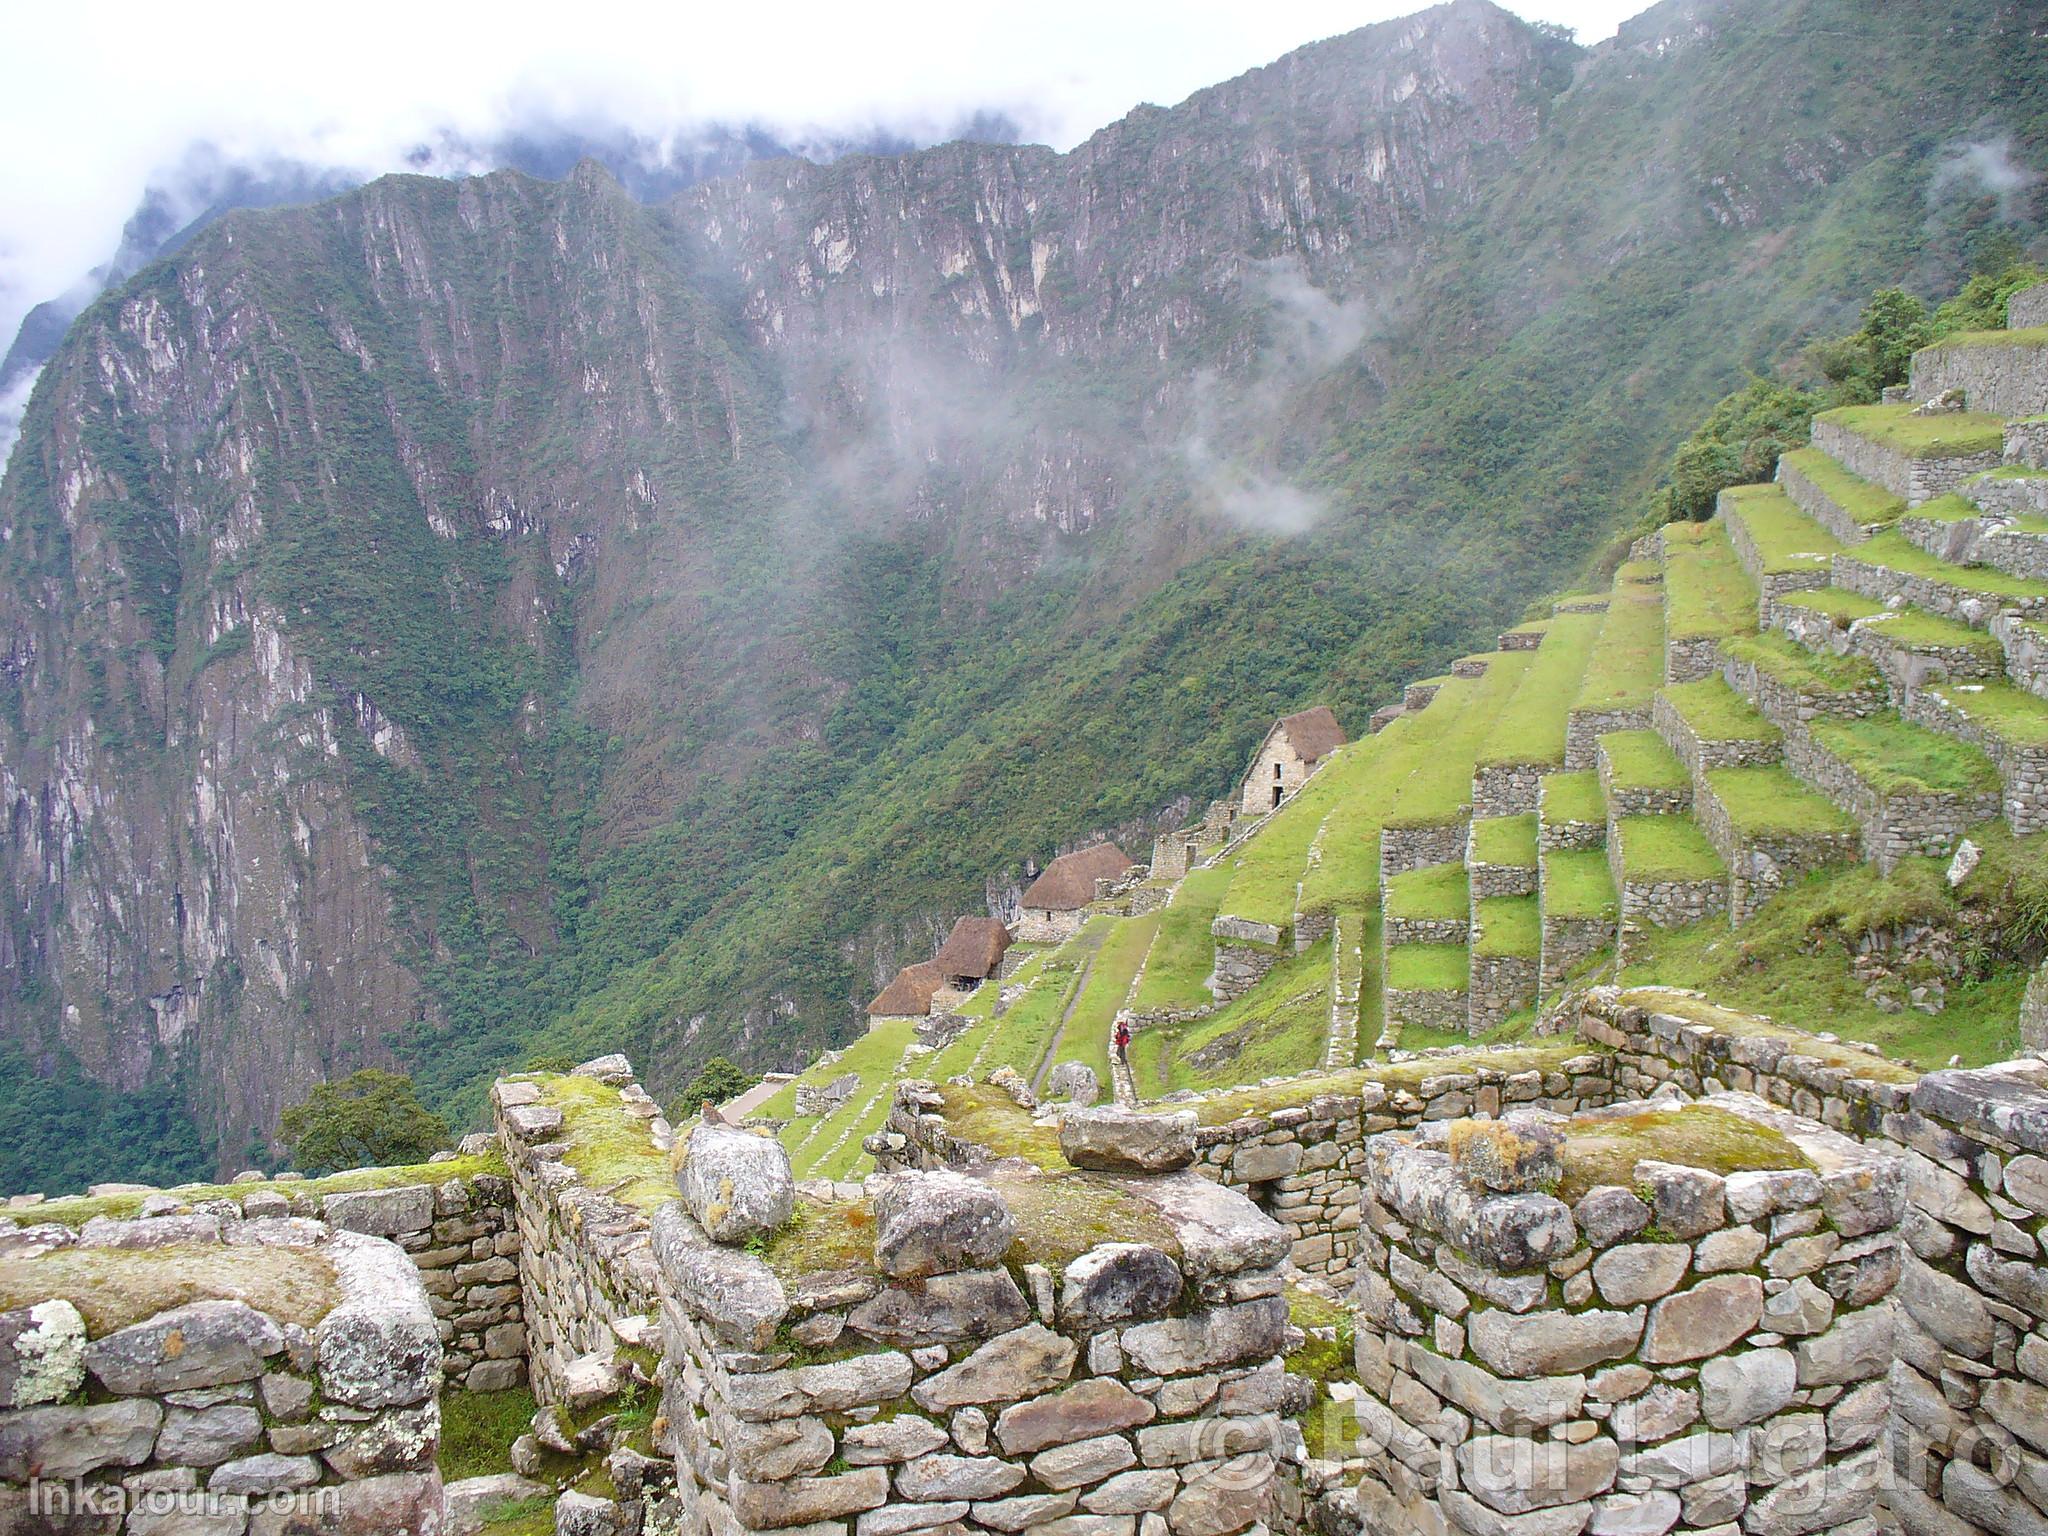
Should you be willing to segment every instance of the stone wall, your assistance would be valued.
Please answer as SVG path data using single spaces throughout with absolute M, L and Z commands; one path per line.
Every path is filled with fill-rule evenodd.
M 1384 1020 L 1389 1030 L 1396 1032 L 1405 1026 L 1459 1032 L 1468 1031 L 1468 994 L 1463 990 L 1400 989 L 1389 986 L 1383 989 Z
M 1812 568 L 1790 571 L 1771 572 L 1766 570 L 1764 560 L 1740 515 L 1739 506 L 1724 491 L 1717 501 L 1717 512 L 1729 534 L 1731 544 L 1740 564 L 1758 588 L 1762 604 L 1796 592 L 1821 589 L 1829 583 L 1825 569 Z
M 1536 894 L 1538 887 L 1538 869 L 1532 866 L 1490 864 L 1473 859 L 1468 848 L 1467 865 L 1470 897 L 1474 902 L 1497 897 L 1522 897 Z
M 1771 895 L 1804 874 L 1830 864 L 1855 862 L 1861 855 L 1861 835 L 1853 831 L 1796 834 L 1776 833 L 1746 837 L 1738 832 L 1710 780 L 1702 783 L 1695 814 L 1698 826 L 1728 867 L 1728 908 L 1733 925 L 1742 926 Z
M 302 1218 L 195 1214 L 24 1229 L 0 1234 L 0 1255 L 13 1260 L 16 1282 L 33 1277 L 38 1262 L 71 1263 L 94 1278 L 74 1303 L 59 1294 L 0 1316 L 0 1529 L 30 1533 L 194 1533 L 198 1536 L 274 1536 L 313 1531 L 385 1536 L 440 1536 L 443 1490 L 437 1466 L 443 1362 L 437 1323 L 417 1270 L 397 1244 Z
M 1618 818 L 1646 815 L 1682 815 L 1691 810 L 1693 797 L 1690 783 L 1674 786 L 1650 785 L 1626 785 L 1617 783 L 1607 750 L 1603 747 L 1598 751 L 1597 764 L 1603 799 L 1611 817 Z
M 1946 561 L 1962 565 L 1981 564 L 2028 580 L 2048 580 L 2048 536 L 2011 524 L 2010 516 L 2039 516 L 2043 510 L 2034 499 L 2042 493 L 2032 481 L 2003 481 L 1988 477 L 1971 485 L 1970 494 L 1988 507 L 1989 515 L 1960 518 L 1929 519 L 1910 515 L 1900 520 L 1899 529 L 1910 542 Z
M 1661 928 L 1684 927 L 1727 910 L 1728 890 L 1726 880 L 1680 880 L 1635 878 L 1616 880 L 1623 923 L 1642 921 Z
M 1787 732 L 1784 744 L 1785 763 L 1794 774 L 1848 812 L 1861 826 L 1864 858 L 1888 874 L 1903 857 L 1946 857 L 1966 828 L 2000 814 L 2000 797 L 1995 793 L 1961 796 L 1946 793 L 1922 795 L 1881 795 L 1812 736 L 1802 731 Z
M 1211 930 L 1214 941 L 1214 958 L 1211 989 L 1219 1002 L 1227 1002 L 1254 989 L 1287 952 L 1282 946 L 1286 935 L 1279 927 L 1224 915 L 1212 921 Z
M 2016 686 L 2043 698 L 2048 698 L 2048 628 L 2013 614 L 1999 614 L 1990 621 L 1990 630 L 2004 651 L 2008 679 Z
M 1775 478 L 1796 506 L 1844 544 L 1854 545 L 1866 542 L 1871 531 L 1861 524 L 1786 459 L 1780 458 Z
M 1368 1461 L 1357 1504 L 1367 1536 L 1501 1536 L 1513 1532 L 1794 1532 L 1875 1530 L 1893 1317 L 1885 1301 L 1899 1273 L 1897 1230 L 1905 1192 L 1898 1162 L 1742 1094 L 1670 1114 L 1740 1118 L 1783 1146 L 1780 1166 L 1728 1174 L 1657 1161 L 1649 1135 L 1627 1181 L 1572 1190 L 1571 1206 L 1549 1192 L 1572 1162 L 1572 1143 L 1545 1124 L 1432 1126 L 1370 1143 L 1357 1290 L 1357 1356 Z M 1642 1104 L 1609 1111 L 1619 1137 Z M 1589 1138 L 1603 1131 L 1598 1112 L 1571 1127 Z
M 1384 919 L 1383 942 L 1387 948 L 1411 944 L 1465 944 L 1470 938 L 1470 923 L 1468 917 L 1418 917 L 1390 916 Z
M 1724 677 L 1733 689 L 1751 702 L 1772 723 L 1788 733 L 1803 723 L 1822 718 L 1854 719 L 1878 716 L 1889 709 L 1889 695 L 1881 682 L 1874 679 L 1864 687 L 1807 694 L 1784 685 L 1772 673 L 1754 664 L 1730 659 L 1723 668 Z M 1782 628 L 1773 614 L 1798 612 L 1794 610 L 1766 608 L 1766 623 Z
M 1468 1000 L 1467 1027 L 1476 1034 L 1492 1029 L 1517 1011 L 1534 1003 L 1538 997 L 1540 961 L 1533 957 L 1500 955 L 1491 956 L 1474 953 L 1471 960 Z
M 2022 1049 L 2039 1054 L 2048 1053 L 2048 961 L 2032 974 L 2022 1000 L 2019 1021 L 2019 1031 Z
M 1857 476 L 1881 485 L 1914 506 L 1954 491 L 1970 475 L 1995 466 L 2001 461 L 1997 452 L 1938 459 L 1909 457 L 1824 419 L 1816 419 L 1812 424 L 1811 443 Z
M 1564 766 L 1567 771 L 1592 770 L 1596 765 L 1596 745 L 1599 736 L 1618 731 L 1651 728 L 1650 710 L 1647 705 L 1638 709 L 1599 711 L 1574 709 L 1568 712 L 1566 750 Z
M 2035 619 L 2048 617 L 2048 598 L 2020 597 L 1986 588 L 1970 588 L 1966 567 L 1939 581 L 1908 571 L 1867 563 L 1846 552 L 1833 557 L 1833 585 L 1883 603 L 1896 599 L 1965 624 L 1982 625 L 1988 616 L 2010 608 Z
M 1581 964 L 1616 941 L 1617 925 L 1612 919 L 1563 916 L 1545 912 L 1541 919 L 1540 989 L 1546 996 L 1561 987 L 1569 975 Z
M 2048 1331 L 2048 1266 L 2040 1238 L 2048 1229 L 2048 1063 L 2026 1059 L 1974 1071 L 1939 1071 L 1917 1078 L 1834 1042 L 1806 1039 L 1709 1008 L 1689 994 L 1598 990 L 1581 1000 L 1574 1022 L 1582 1036 L 1615 1050 L 1615 1081 L 1622 1092 L 1643 1092 L 1667 1082 L 1688 1093 L 1747 1092 L 1832 1127 L 1900 1160 L 1907 1192 L 1895 1325 L 1882 1342 L 1891 1361 L 1885 1496 L 1891 1517 L 1908 1536 L 1995 1536 L 2043 1529 L 2048 1515 Z
M 2020 745 L 1988 730 L 1934 691 L 1911 689 L 1901 698 L 1899 712 L 1904 719 L 1979 747 L 1997 766 L 2002 780 L 2001 804 L 2005 819 L 2015 836 L 2025 836 L 2048 827 L 2048 745 Z
M 2008 343 L 1936 344 L 1917 351 L 1912 358 L 1908 394 L 1914 401 L 1932 401 L 1951 389 L 1961 389 L 1967 410 L 2009 417 L 2035 416 L 2048 409 L 2048 344 Z
M 1461 861 L 1468 836 L 1466 821 L 1462 818 L 1455 822 L 1425 827 L 1383 828 L 1380 835 L 1380 879 L 1382 884 L 1401 874 L 1425 867 Z
M 2007 314 L 2008 329 L 2019 330 L 2048 325 L 2048 284 L 2038 284 L 2012 294 L 2008 299 Z
M 649 1211 L 588 1185 L 567 1159 L 576 1144 L 560 1110 L 543 1103 L 539 1085 L 531 1076 L 500 1079 L 491 1093 L 494 1116 L 512 1176 L 529 1375 L 535 1398 L 544 1405 L 561 1400 L 570 1363 L 590 1354 L 609 1355 L 616 1348 L 615 1320 L 652 1316 L 658 1300 Z M 647 1152 L 634 1175 L 666 1177 L 666 1152 L 659 1146 L 667 1131 L 622 1057 L 609 1057 L 579 1067 L 576 1073 L 617 1092 L 617 1119 L 646 1127 Z
M 1780 743 L 1774 739 L 1720 738 L 1712 739 L 1701 737 L 1668 698 L 1660 694 L 1653 703 L 1653 727 L 1684 766 L 1691 781 L 1697 783 L 1703 773 L 1732 766 L 1769 766 L 1778 763 L 1782 756 Z
M 1477 817 L 1495 817 L 1525 814 L 1536 810 L 1542 774 L 1553 770 L 1547 765 L 1535 763 L 1505 763 L 1483 766 L 1474 773 L 1471 787 L 1473 815 Z
M 2048 415 L 2027 420 L 2008 422 L 2005 429 L 2002 458 L 2004 463 L 2039 469 L 2048 468 Z
M 1187 1171 L 1107 1179 L 1067 1175 L 1059 1199 L 1112 1198 L 1129 1203 L 1140 1238 L 1032 1258 L 1041 1235 L 1008 1204 L 1042 1199 L 1016 1180 L 992 1183 L 958 1173 L 901 1172 L 873 1182 L 857 1202 L 797 1197 L 794 1232 L 859 1220 L 873 1247 L 852 1244 L 826 1267 L 787 1262 L 771 1235 L 767 1259 L 709 1238 L 690 1203 L 672 1202 L 655 1216 L 663 1348 L 660 1441 L 674 1457 L 686 1533 L 802 1529 L 811 1536 L 916 1532 L 1133 1536 L 1139 1526 L 1174 1536 L 1232 1536 L 1276 1513 L 1278 1456 L 1294 1433 L 1280 1417 L 1293 1395 L 1280 1357 L 1290 1329 L 1281 1273 L 1287 1234 L 1239 1195 Z
M 1719 642 L 1716 638 L 1703 636 L 1681 637 L 1667 637 L 1665 652 L 1664 681 L 1668 686 L 1701 680 L 1719 673 L 1722 663 Z

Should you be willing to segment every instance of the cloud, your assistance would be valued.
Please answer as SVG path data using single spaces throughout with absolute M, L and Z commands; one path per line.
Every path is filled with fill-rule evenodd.
M 1930 205 L 1937 205 L 1958 193 L 1966 197 L 1993 196 L 1999 201 L 1999 218 L 2010 221 L 2024 213 L 2020 198 L 2040 179 L 2036 173 L 2013 155 L 2013 141 L 2008 134 L 1993 138 L 1948 146 L 1931 179 L 1928 192 Z
M 21 420 L 40 369 L 25 374 L 0 393 L 0 468 L 4 468 L 20 430 Z
M 170 23 L 132 4 L 87 0 L 71 5 L 14 8 L 0 55 L 0 131 L 12 152 L 0 158 L 0 347 L 30 305 L 63 292 L 111 255 L 145 191 L 199 151 L 238 167 L 288 162 L 363 177 L 401 169 L 477 170 L 448 146 L 489 145 L 530 129 L 635 136 L 653 157 L 683 152 L 706 124 L 762 125 L 783 142 L 858 137 L 878 127 L 918 142 L 949 133 L 974 112 L 1002 113 L 1031 137 L 1064 149 L 1142 101 L 1169 103 L 1310 41 L 1419 8 L 1415 0 L 1298 0 L 1287 6 L 1247 7 L 1234 0 L 1049 0 L 1027 11 L 916 0 L 869 8 L 802 0 L 778 6 L 691 6 L 594 0 L 570 13 L 538 0 L 423 5 L 366 0 L 346 13 L 244 0 L 203 0 Z M 1610 34 L 1629 6 L 1609 0 L 1570 0 L 1523 10 L 1576 25 L 1585 41 Z

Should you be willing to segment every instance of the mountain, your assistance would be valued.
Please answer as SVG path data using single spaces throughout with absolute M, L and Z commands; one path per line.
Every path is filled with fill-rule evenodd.
M 962 910 L 1000 908 L 1050 854 L 1105 830 L 1135 840 L 1222 789 L 1273 714 L 1325 701 L 1349 724 L 1561 583 L 1627 519 L 1699 409 L 1885 281 L 1944 288 L 1973 262 L 2041 237 L 2030 180 L 2048 165 L 2048 47 L 2023 4 L 1685 0 L 1657 7 L 1590 52 L 1479 0 L 1462 0 L 1309 47 L 1170 109 L 1142 107 L 1067 154 L 995 142 L 747 166 L 647 206 L 593 162 L 560 179 L 390 177 L 311 207 L 229 213 L 83 312 L 38 382 L 0 496 L 0 875 L 12 898 L 0 939 L 0 1074 L 113 1088 L 93 1136 L 145 1121 L 196 1158 L 238 1165 L 317 1078 L 396 1059 L 461 1115 L 490 1071 L 529 1054 L 628 1049 L 660 1086 L 715 1052 L 788 1066 L 855 1029 L 855 1006 Z

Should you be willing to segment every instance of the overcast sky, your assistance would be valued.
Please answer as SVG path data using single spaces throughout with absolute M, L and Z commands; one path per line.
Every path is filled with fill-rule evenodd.
M 894 127 L 927 138 L 979 108 L 1007 113 L 1034 137 L 1064 149 L 1142 101 L 1168 104 L 1316 39 L 1420 8 L 1416 0 L 1045 0 L 1015 6 L 965 0 L 884 0 L 883 4 L 752 3 L 441 3 L 437 0 L 302 5 L 230 0 L 171 6 L 84 2 L 9 6 L 0 33 L 0 351 L 30 304 L 60 293 L 111 254 L 146 185 L 196 144 L 214 144 L 231 160 L 297 159 L 368 174 L 401 167 L 408 149 L 448 133 L 477 141 L 522 124 L 621 125 L 658 138 L 706 121 L 765 123 L 790 132 Z M 1519 14 L 1576 27 L 1581 42 L 1599 41 L 1648 0 L 1507 0 Z

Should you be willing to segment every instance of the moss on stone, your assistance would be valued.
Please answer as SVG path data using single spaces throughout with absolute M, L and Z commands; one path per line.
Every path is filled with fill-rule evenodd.
M 561 1075 L 538 1078 L 543 1102 L 563 1112 L 562 1138 L 569 1144 L 563 1160 L 588 1187 L 648 1214 L 677 1195 L 669 1157 L 654 1146 L 646 1120 L 628 1113 L 616 1087 L 585 1077 Z
M 65 1248 L 34 1256 L 0 1260 L 0 1312 L 62 1296 L 76 1305 L 85 1319 L 89 1336 L 97 1338 L 173 1308 L 204 1300 L 240 1300 L 278 1320 L 312 1326 L 339 1301 L 335 1272 L 324 1256 L 301 1249 L 190 1244 L 149 1249 Z
M 944 1101 L 943 1116 L 952 1135 L 986 1149 L 993 1157 L 1018 1157 L 1044 1169 L 1058 1171 L 1071 1167 L 1059 1153 L 1057 1130 L 1052 1125 L 1040 1125 L 1002 1089 L 984 1084 L 963 1085 L 945 1084 L 938 1089 Z
M 1424 1053 L 1395 1064 L 1374 1064 L 1346 1071 L 1311 1075 L 1215 1095 L 1194 1105 L 1202 1125 L 1220 1125 L 1244 1118 L 1262 1117 L 1325 1096 L 1355 1099 L 1369 1083 L 1411 1092 L 1427 1079 L 1449 1073 L 1463 1073 L 1483 1069 L 1508 1075 L 1529 1071 L 1556 1071 L 1567 1058 L 1599 1052 L 1578 1039 L 1488 1050 Z
M 1567 1139 L 1561 1153 L 1566 1173 L 1558 1195 L 1569 1203 L 1601 1184 L 1633 1187 L 1635 1164 L 1647 1159 L 1697 1168 L 1723 1175 L 1747 1171 L 1811 1169 L 1812 1163 L 1793 1143 L 1773 1129 L 1714 1105 L 1693 1104 L 1620 1113 L 1595 1112 L 1574 1117 L 1562 1128 Z
M 1920 1074 L 1911 1068 L 1883 1057 L 1832 1041 L 1824 1041 L 1807 1032 L 1778 1023 L 1766 1017 L 1727 1008 L 1682 991 L 1660 988 L 1636 988 L 1622 994 L 1622 1000 L 1657 1012 L 1668 1013 L 1734 1037 L 1782 1039 L 1795 1052 L 1871 1080 L 1903 1084 L 1916 1083 Z
M 844 1269 L 872 1269 L 874 1259 L 875 1219 L 871 1203 L 865 1199 L 822 1202 L 804 1198 L 797 1201 L 790 1221 L 767 1239 L 759 1254 L 781 1279 L 788 1282 L 813 1274 Z
M 1072 1170 L 1053 1173 L 997 1173 L 990 1182 L 1004 1198 L 1017 1222 L 1017 1237 L 1005 1258 L 1013 1266 L 1038 1262 L 1058 1273 L 1087 1250 L 1107 1242 L 1146 1243 L 1178 1258 L 1181 1252 L 1174 1225 L 1155 1207 L 1109 1176 Z

